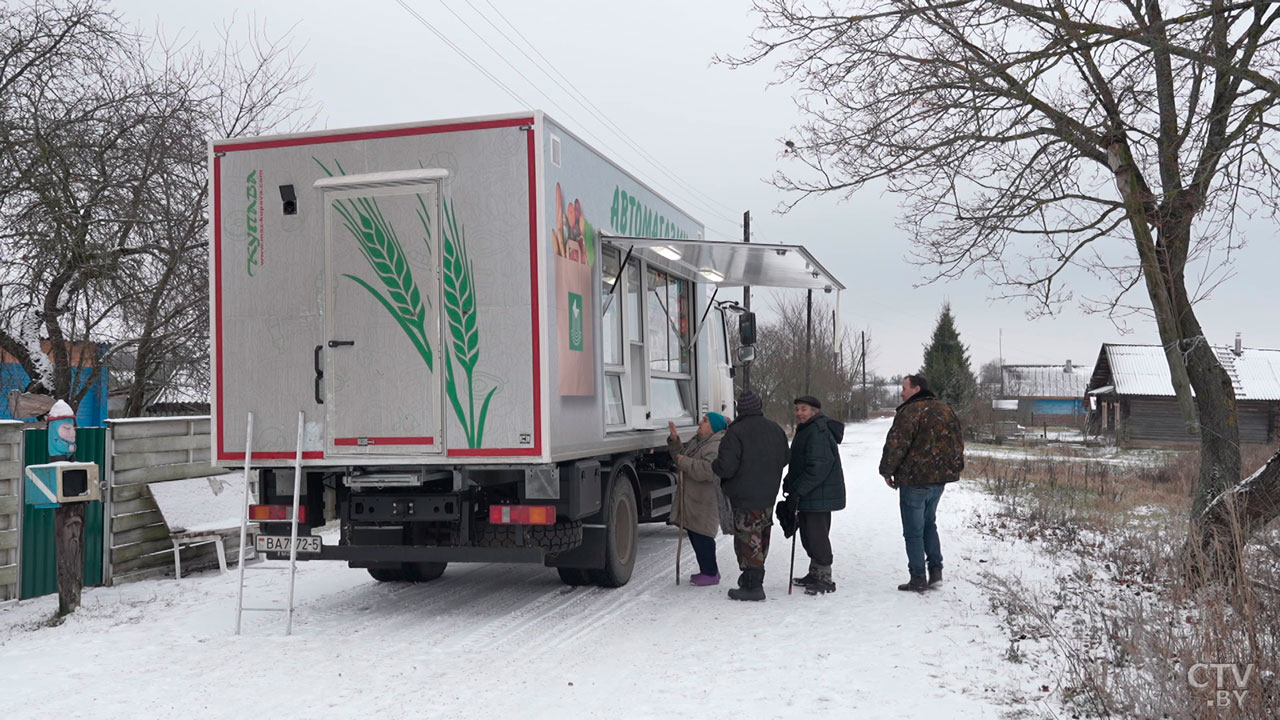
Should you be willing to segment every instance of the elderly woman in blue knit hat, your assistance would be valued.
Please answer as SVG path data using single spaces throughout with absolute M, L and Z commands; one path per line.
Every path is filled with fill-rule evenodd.
M 719 531 L 732 533 L 732 516 L 720 487 L 721 483 L 712 470 L 728 420 L 721 413 L 709 412 L 702 418 L 695 436 L 686 443 L 681 443 L 674 424 L 669 422 L 668 449 L 681 473 L 682 488 L 678 491 L 669 522 L 685 528 L 699 564 L 699 572 L 690 578 L 691 585 L 700 586 L 711 586 L 719 583 L 720 577 L 716 556 L 715 537 Z

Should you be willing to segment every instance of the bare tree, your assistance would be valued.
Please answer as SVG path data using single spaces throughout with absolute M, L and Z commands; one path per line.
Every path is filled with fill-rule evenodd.
M 1029 298 L 1036 312 L 1053 313 L 1074 299 L 1067 282 L 1073 270 L 1092 274 L 1113 289 L 1104 297 L 1082 299 L 1085 309 L 1120 314 L 1140 308 L 1154 316 L 1188 430 L 1200 434 L 1202 465 L 1192 504 L 1193 536 L 1231 568 L 1240 548 L 1229 530 L 1238 519 L 1250 530 L 1280 514 L 1280 455 L 1270 461 L 1254 481 L 1243 486 L 1234 391 L 1195 314 L 1194 304 L 1227 276 L 1225 259 L 1243 243 L 1234 223 L 1246 211 L 1277 212 L 1277 104 L 1280 100 L 1279 4 L 1265 1 L 1055 0 L 899 0 L 842 4 L 763 0 L 756 4 L 763 21 L 746 56 L 726 60 L 734 66 L 775 59 L 786 81 L 799 83 L 798 101 L 805 119 L 783 151 L 805 169 L 773 178 L 777 186 L 795 193 L 789 206 L 814 193 L 853 193 L 869 183 L 883 183 L 905 200 L 901 226 L 911 234 L 914 257 L 934 280 L 973 272 L 987 278 L 1002 295 Z M 1142 300 L 1129 298 L 1136 288 L 1146 289 Z
M 752 387 L 761 397 L 766 415 L 783 425 L 793 424 L 793 400 L 800 395 L 810 394 L 819 398 L 827 415 L 844 420 L 860 419 L 867 404 L 862 396 L 861 373 L 862 367 L 861 344 L 850 330 L 841 330 L 839 343 L 835 343 L 835 327 L 831 305 L 819 298 L 813 301 L 811 328 L 807 322 L 808 314 L 804 297 L 789 295 L 775 300 L 775 317 L 760 324 L 757 334 L 757 359 L 752 366 Z M 875 390 L 873 384 L 868 386 L 868 397 Z M 875 378 L 868 374 L 869 382 Z
M 292 121 L 305 123 L 308 101 L 301 91 L 307 77 L 284 41 L 271 41 L 251 32 L 249 43 L 233 42 L 230 27 L 218 52 L 208 53 L 189 43 L 172 44 L 129 31 L 98 0 L 85 0 L 65 5 L 37 0 L 0 14 L 5 38 L 15 38 L 0 57 L 0 163 L 4 182 L 0 187 L 0 244 L 8 261 L 0 271 L 0 347 L 16 358 L 39 389 L 78 404 L 108 362 L 127 356 L 127 414 L 136 414 L 177 380 L 195 393 L 207 388 L 206 144 L 209 138 L 261 131 Z

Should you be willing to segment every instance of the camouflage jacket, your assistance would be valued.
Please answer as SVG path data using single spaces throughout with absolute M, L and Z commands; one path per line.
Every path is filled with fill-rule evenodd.
M 921 391 L 898 407 L 894 421 L 886 439 L 879 468 L 880 476 L 893 477 L 898 487 L 955 482 L 964 467 L 964 444 L 959 420 L 949 405 L 928 391 Z

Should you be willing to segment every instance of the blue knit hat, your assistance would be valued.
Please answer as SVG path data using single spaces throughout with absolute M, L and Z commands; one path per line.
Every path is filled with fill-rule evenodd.
M 724 430 L 727 426 L 728 422 L 724 415 L 716 412 L 706 412 L 706 417 L 713 432 L 718 432 Z

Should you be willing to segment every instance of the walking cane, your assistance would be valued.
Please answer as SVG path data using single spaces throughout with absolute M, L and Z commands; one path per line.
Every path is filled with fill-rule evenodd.
M 798 534 L 798 524 L 796 521 L 796 513 L 792 511 L 793 523 L 797 524 L 794 528 L 792 536 L 791 553 L 788 590 L 788 595 L 793 594 L 795 575 L 794 571 L 795 563 L 796 537 Z M 788 510 L 792 505 L 788 503 Z
M 679 512 L 678 527 L 678 539 L 676 563 L 676 585 L 680 586 L 681 572 L 680 566 L 682 551 L 682 544 L 685 530 L 684 529 L 683 488 L 684 488 L 683 477 L 683 472 L 679 470 L 677 492 L 677 508 Z

